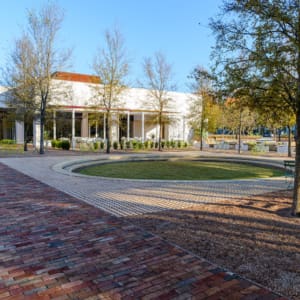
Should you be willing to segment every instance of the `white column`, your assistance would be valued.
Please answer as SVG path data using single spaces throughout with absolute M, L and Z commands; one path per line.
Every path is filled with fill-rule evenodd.
M 112 137 L 112 141 L 116 141 L 119 140 L 119 124 L 118 119 L 119 115 L 117 113 L 113 113 L 111 116 L 112 121 L 111 128 Z
M 127 112 L 127 140 L 131 139 L 130 138 L 130 112 Z
M 39 149 L 40 147 L 40 139 L 41 137 L 40 132 L 41 124 L 40 119 L 41 118 L 37 117 L 34 119 L 33 126 L 33 144 L 35 148 L 35 149 Z
M 81 137 L 89 137 L 89 129 L 88 118 L 88 114 L 87 112 L 83 112 L 82 114 L 81 129 Z
M 56 132 L 56 112 L 54 109 L 53 114 L 53 138 L 55 141 L 57 137 Z
M 16 121 L 15 124 L 16 141 L 17 144 L 23 144 L 24 142 L 24 122 L 22 121 Z
M 72 113 L 72 149 L 75 149 L 75 111 L 73 108 Z
M 98 135 L 98 121 L 96 121 L 95 124 L 95 136 L 97 139 Z
M 141 128 L 142 132 L 142 142 L 144 142 L 145 138 L 145 132 L 144 128 L 145 118 L 144 112 L 142 112 L 142 117 L 141 124 L 142 122 L 141 126 L 142 124 L 142 130 Z

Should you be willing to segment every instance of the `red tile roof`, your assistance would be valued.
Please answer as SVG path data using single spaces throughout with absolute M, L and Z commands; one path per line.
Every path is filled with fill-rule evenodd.
M 89 83 L 100 83 L 100 79 L 98 76 L 92 75 L 82 74 L 67 72 L 56 72 L 52 75 L 54 79 L 71 81 Z

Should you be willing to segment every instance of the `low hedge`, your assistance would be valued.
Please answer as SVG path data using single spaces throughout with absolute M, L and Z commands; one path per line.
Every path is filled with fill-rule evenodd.
M 1 141 L 0 139 L 0 144 L 11 145 L 12 144 L 16 144 L 15 140 L 7 139 L 2 139 Z
M 69 150 L 70 148 L 70 144 L 69 140 L 52 140 L 51 142 L 51 146 L 54 148 L 62 149 L 65 150 Z

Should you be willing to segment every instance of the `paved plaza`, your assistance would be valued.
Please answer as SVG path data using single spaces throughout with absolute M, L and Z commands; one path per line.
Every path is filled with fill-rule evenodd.
M 80 158 L 69 156 L 43 156 L 39 157 L 0 158 L 0 232 L 0 299 L 168 299 L 285 299 L 253 283 L 210 263 L 131 224 L 121 217 L 169 209 L 178 209 L 226 198 L 236 198 L 242 195 L 258 194 L 284 188 L 286 184 L 284 179 L 262 180 L 208 182 L 172 182 L 105 179 L 76 176 L 64 171 L 61 165 Z
M 77 156 L 73 156 L 61 157 L 53 156 L 51 157 L 9 158 L 5 159 L 0 159 L 0 161 L 15 169 L 70 195 L 82 200 L 90 204 L 116 216 L 130 216 L 138 214 L 155 212 L 167 209 L 182 209 L 200 203 L 215 202 L 223 198 L 237 199 L 243 196 L 255 195 L 277 190 L 285 189 L 287 187 L 285 179 L 247 180 L 213 181 L 200 181 L 184 182 L 180 181 L 128 180 L 106 179 L 97 177 L 77 176 L 76 174 L 63 170 L 63 166 L 81 159 Z M 112 160 L 122 159 L 123 155 L 111 155 Z M 95 159 L 95 156 L 87 156 L 84 160 Z M 128 159 L 134 155 L 127 155 Z

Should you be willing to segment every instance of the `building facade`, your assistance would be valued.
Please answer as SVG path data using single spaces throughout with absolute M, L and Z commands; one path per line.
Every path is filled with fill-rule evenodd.
M 105 132 L 105 123 L 106 111 L 98 96 L 101 85 L 99 78 L 91 75 L 63 72 L 58 72 L 53 75 L 52 84 L 53 88 L 52 97 L 48 104 L 48 112 L 45 127 L 46 134 L 45 139 L 50 139 L 69 138 L 72 142 L 73 148 L 77 139 L 106 139 Z M 112 108 L 112 141 L 119 141 L 122 139 L 136 139 L 143 141 L 150 139 L 154 140 L 158 138 L 160 129 L 155 119 L 158 111 L 155 109 L 154 102 L 148 90 L 140 88 L 126 88 L 119 96 L 117 101 Z M 189 104 L 192 94 L 173 92 L 168 92 L 169 105 L 163 113 L 167 117 L 168 121 L 163 126 L 162 131 L 163 135 L 162 138 L 166 140 L 176 140 L 189 141 L 191 132 L 187 119 Z M 7 138 L 15 139 L 18 143 L 22 143 L 24 139 L 23 126 L 22 122 L 12 120 L 9 116 L 9 111 L 5 104 L 5 96 L 8 89 L 0 88 L 0 139 Z M 39 144 L 39 136 L 40 124 L 38 118 L 34 121 L 32 133 L 34 143 L 37 147 Z

